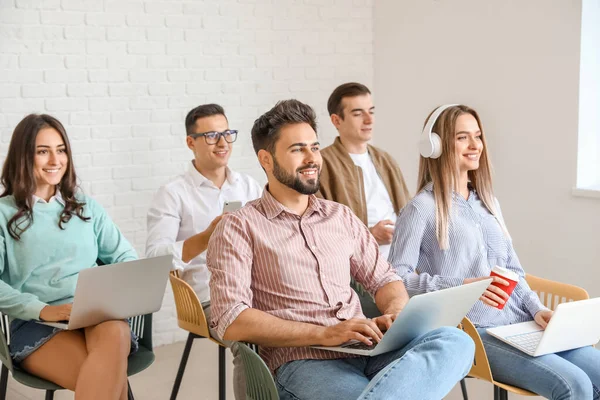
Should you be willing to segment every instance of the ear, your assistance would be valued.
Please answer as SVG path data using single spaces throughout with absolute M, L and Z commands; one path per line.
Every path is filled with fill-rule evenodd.
M 187 136 L 186 139 L 186 143 L 188 148 L 193 151 L 195 149 L 194 144 L 194 140 L 191 136 Z
M 342 119 L 336 114 L 332 114 L 330 117 L 331 121 L 337 130 L 338 129 L 341 123 Z
M 261 166 L 265 171 L 269 172 L 273 170 L 273 158 L 270 152 L 267 151 L 263 149 L 261 149 L 257 154 L 259 162 Z

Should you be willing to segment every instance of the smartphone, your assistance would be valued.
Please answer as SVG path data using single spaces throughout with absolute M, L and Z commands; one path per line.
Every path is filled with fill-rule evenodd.
M 223 209 L 223 213 L 229 212 L 233 212 L 241 208 L 242 206 L 242 202 L 240 201 L 225 201 Z

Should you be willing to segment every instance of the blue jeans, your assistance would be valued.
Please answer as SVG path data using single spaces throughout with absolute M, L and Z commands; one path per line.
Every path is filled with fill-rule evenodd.
M 478 330 L 485 347 L 494 380 L 516 386 L 536 393 L 546 398 L 554 400 L 600 400 L 600 351 L 591 346 L 537 357 L 532 357 L 501 341 L 487 334 L 484 328 L 479 328 Z
M 416 339 L 401 349 L 373 357 L 348 358 L 329 360 L 299 360 L 289 362 L 278 368 L 275 379 L 281 399 L 322 400 L 384 399 L 439 400 L 445 396 L 459 380 L 467 374 L 471 367 L 474 355 L 474 344 L 470 337 L 456 328 L 445 327 L 435 330 Z

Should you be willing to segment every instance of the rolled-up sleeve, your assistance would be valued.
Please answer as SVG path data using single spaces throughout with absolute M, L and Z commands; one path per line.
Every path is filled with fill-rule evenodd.
M 354 252 L 350 261 L 351 274 L 354 279 L 364 287 L 367 291 L 373 295 L 382 287 L 391 282 L 401 279 L 393 270 L 385 258 L 381 257 L 379 250 L 379 246 L 367 227 L 348 208 L 347 215 L 348 225 L 354 237 Z
M 252 307 L 253 296 L 251 288 L 252 260 L 253 253 L 251 240 L 245 227 L 245 223 L 238 216 L 231 214 L 223 218 L 216 228 L 209 241 L 207 253 L 207 266 L 211 274 L 210 283 L 211 311 L 211 327 L 216 330 L 219 337 L 222 339 L 227 329 L 239 315 L 244 310 Z

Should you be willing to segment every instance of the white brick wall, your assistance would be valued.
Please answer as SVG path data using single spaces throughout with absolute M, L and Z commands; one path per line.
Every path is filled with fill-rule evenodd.
M 273 106 L 277 100 L 295 97 L 312 105 L 319 115 L 321 142 L 327 146 L 335 135 L 326 112 L 326 101 L 333 88 L 344 81 L 355 80 L 372 85 L 372 24 L 373 0 L 223 0 L 219 1 L 87 0 L 0 0 L 0 162 L 4 158 L 12 130 L 21 118 L 30 112 L 47 112 L 56 116 L 65 124 L 72 140 L 79 174 L 85 191 L 102 203 L 141 255 L 144 251 L 146 210 L 155 190 L 172 176 L 181 172 L 191 156 L 185 149 L 184 115 L 193 107 L 206 102 L 218 102 L 226 108 L 231 127 L 242 131 L 229 164 L 233 169 L 247 173 L 264 183 L 265 177 L 254 156 L 249 135 L 254 119 Z M 162 310 L 155 317 L 155 344 L 160 345 L 182 339 L 186 335 L 177 328 L 173 300 L 169 287 Z

